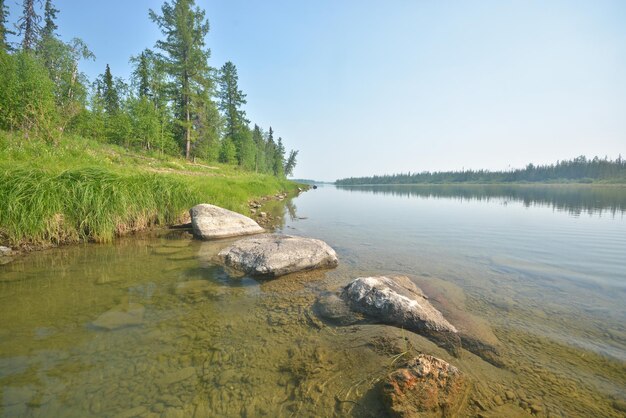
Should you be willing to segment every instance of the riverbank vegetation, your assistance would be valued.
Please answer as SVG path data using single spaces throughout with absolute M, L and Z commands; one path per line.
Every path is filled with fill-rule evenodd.
M 83 241 L 109 242 L 115 236 L 157 225 L 168 225 L 184 220 L 187 210 L 195 204 L 208 202 L 245 214 L 249 198 L 272 194 L 278 191 L 293 191 L 298 185 L 283 178 L 245 171 L 238 167 L 219 163 L 210 166 L 158 154 L 134 153 L 123 148 L 80 138 L 63 137 L 56 145 L 47 145 L 35 140 L 20 140 L 14 135 L 0 132 L 0 245 L 25 248 L 32 248 Z
M 237 67 L 230 61 L 216 68 L 209 63 L 210 51 L 204 43 L 210 26 L 204 12 L 193 0 L 166 1 L 159 10 L 147 10 L 146 14 L 162 32 L 162 39 L 130 58 L 134 70 L 128 81 L 116 76 L 108 64 L 94 81 L 79 70 L 80 61 L 94 59 L 94 54 L 80 39 L 62 40 L 57 34 L 57 10 L 52 1 L 23 0 L 22 15 L 11 20 L 4 0 L 0 0 L 0 244 L 25 247 L 81 241 L 110 241 L 115 235 L 153 225 L 175 223 L 194 204 L 207 202 L 242 212 L 248 199 L 296 188 L 295 184 L 285 180 L 295 167 L 297 151 L 287 152 L 281 137 L 276 138 L 273 128 L 263 129 L 256 124 L 251 127 L 245 111 L 246 95 L 239 89 Z
M 525 168 L 505 171 L 473 170 L 438 172 L 401 173 L 397 174 L 347 178 L 335 181 L 337 185 L 378 185 L 468 183 L 484 184 L 495 183 L 534 183 L 538 182 L 553 183 L 626 183 L 626 161 L 620 156 L 614 160 L 596 157 L 589 159 L 583 156 L 568 160 L 559 161 L 555 164 L 545 165 L 538 165 L 528 164 Z

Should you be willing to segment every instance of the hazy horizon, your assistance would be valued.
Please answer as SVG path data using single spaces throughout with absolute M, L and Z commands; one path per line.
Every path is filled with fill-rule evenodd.
M 206 11 L 211 27 L 206 42 L 212 53 L 210 65 L 217 68 L 230 59 L 238 66 L 241 89 L 247 94 L 247 118 L 266 129 L 271 125 L 289 148 L 300 150 L 294 177 L 330 181 L 346 177 L 409 172 L 472 169 L 504 170 L 532 164 L 547 164 L 581 155 L 615 158 L 626 150 L 626 13 L 626 2 L 517 1 L 421 2 L 401 1 L 387 2 L 359 1 L 300 3 L 285 1 L 250 2 L 224 0 L 195 2 Z M 98 59 L 80 64 L 92 81 L 109 63 L 114 76 L 128 77 L 131 71 L 128 58 L 153 45 L 161 34 L 148 17 L 148 8 L 159 9 L 163 1 L 150 0 L 95 2 L 55 0 L 61 39 L 83 38 Z M 9 22 L 16 22 L 22 6 L 9 1 Z

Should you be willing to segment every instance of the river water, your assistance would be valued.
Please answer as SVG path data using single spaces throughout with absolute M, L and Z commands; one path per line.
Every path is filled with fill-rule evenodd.
M 0 417 L 127 417 L 386 416 L 377 391 L 381 380 L 407 356 L 423 352 L 440 357 L 459 367 L 475 383 L 463 416 L 625 416 L 626 401 L 626 187 L 510 186 L 413 186 L 337 188 L 325 185 L 268 209 L 280 220 L 277 231 L 323 239 L 337 250 L 341 265 L 335 270 L 297 274 L 266 281 L 227 272 L 212 261 L 216 253 L 232 241 L 200 242 L 181 231 L 157 231 L 117 240 L 114 244 L 72 246 L 30 254 L 0 268 Z M 503 367 L 497 367 L 466 351 L 457 359 L 420 336 L 389 326 L 370 324 L 343 327 L 323 322 L 313 306 L 321 292 L 338 290 L 356 276 L 408 274 L 453 322 L 458 321 L 498 344 Z

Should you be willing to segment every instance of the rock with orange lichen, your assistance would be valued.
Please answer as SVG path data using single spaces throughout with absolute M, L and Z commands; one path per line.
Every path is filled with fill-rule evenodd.
M 401 368 L 388 375 L 382 385 L 382 397 L 391 415 L 395 417 L 409 418 L 414 417 L 443 417 L 456 416 L 465 405 L 470 386 L 468 380 L 457 368 L 442 360 L 429 355 L 420 354 Z

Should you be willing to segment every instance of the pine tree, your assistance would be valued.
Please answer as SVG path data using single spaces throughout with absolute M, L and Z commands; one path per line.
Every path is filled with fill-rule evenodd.
M 266 172 L 266 145 L 261 128 L 255 124 L 253 131 L 253 139 L 256 149 L 255 172 L 259 172 L 263 173 Z
M 10 46 L 7 39 L 7 35 L 11 35 L 15 33 L 7 29 L 6 25 L 8 20 L 8 9 L 6 5 L 4 0 L 0 0 L 0 52 L 7 52 L 11 50 Z
M 208 62 L 210 51 L 205 48 L 205 38 L 209 30 L 209 24 L 204 11 L 195 6 L 195 0 L 175 0 L 171 3 L 165 2 L 161 8 L 161 16 L 150 9 L 150 17 L 160 28 L 166 39 L 157 41 L 156 47 L 165 54 L 164 59 L 167 71 L 174 80 L 173 87 L 174 101 L 177 105 L 177 122 L 183 129 L 186 159 L 190 159 L 193 137 L 193 122 L 195 110 L 194 106 L 198 105 L 200 101 L 194 99 L 195 92 L 199 90 L 212 90 L 212 84 Z
M 41 31 L 39 24 L 41 20 L 40 16 L 36 13 L 34 3 L 35 0 L 23 0 L 23 15 L 18 21 L 19 36 L 23 36 L 22 45 L 22 49 L 25 51 L 31 51 L 36 46 L 39 35 Z
M 58 27 L 55 22 L 59 10 L 55 8 L 52 4 L 52 0 L 46 0 L 45 4 L 44 13 L 44 23 L 45 23 L 42 34 L 42 37 L 52 37 L 56 36 L 54 32 L 58 29 Z

